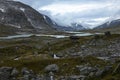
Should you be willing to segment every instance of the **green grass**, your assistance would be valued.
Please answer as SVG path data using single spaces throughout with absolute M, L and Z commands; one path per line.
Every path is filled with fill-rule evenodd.
M 34 59 L 22 60 L 15 61 L 13 60 L 4 60 L 4 63 L 1 63 L 0 66 L 12 66 L 17 68 L 20 69 L 24 67 L 26 67 L 33 70 L 34 71 L 38 73 L 43 73 L 44 75 L 44 68 L 48 65 L 52 64 L 56 64 L 58 65 L 60 69 L 59 72 L 55 73 L 58 75 L 63 75 L 67 74 L 69 75 L 74 74 L 78 75 L 80 74 L 78 70 L 76 69 L 76 65 L 80 65 L 88 63 L 91 63 L 92 67 L 93 66 L 97 64 L 101 64 L 99 65 L 103 66 L 107 64 L 103 61 L 90 56 L 88 57 L 86 57 L 84 62 L 84 60 L 80 60 L 82 59 L 80 57 L 76 58 L 59 59 L 55 60 L 56 59 L 43 59 L 45 60 L 37 59 L 39 58 L 32 60 Z

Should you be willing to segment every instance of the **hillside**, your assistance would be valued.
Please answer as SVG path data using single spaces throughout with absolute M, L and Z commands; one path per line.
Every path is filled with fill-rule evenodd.
M 2 32 L 0 32 L 1 33 L 4 35 L 4 31 L 6 36 L 6 34 L 8 35 L 12 33 L 16 34 L 21 33 L 29 33 L 34 32 L 45 33 L 47 32 L 54 31 L 54 28 L 49 24 L 48 24 L 44 18 L 44 15 L 41 14 L 35 10 L 31 7 L 27 5 L 20 2 L 9 0 L 0 0 L 0 25 L 1 23 L 0 28 L 2 28 Z M 8 28 L 3 28 L 5 26 Z

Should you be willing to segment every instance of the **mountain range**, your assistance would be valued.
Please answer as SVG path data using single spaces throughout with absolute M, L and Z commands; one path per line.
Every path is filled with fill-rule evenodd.
M 20 2 L 12 0 L 0 0 L 0 35 L 4 36 L 5 35 L 21 34 L 28 33 L 42 33 L 58 31 L 74 31 L 85 30 L 90 29 L 89 26 L 82 25 L 81 23 L 76 23 L 74 22 L 70 24 L 72 25 L 65 26 L 59 25 L 54 21 L 51 19 L 46 15 L 40 13 L 36 11 L 36 10 L 29 6 Z M 106 22 L 94 28 L 95 29 L 110 28 L 115 27 L 113 28 L 118 27 L 116 28 L 120 27 L 120 19 L 116 19 L 118 20 L 114 20 Z
M 79 23 L 74 23 L 76 22 L 72 23 L 70 24 L 72 25 L 67 25 L 65 26 L 57 24 L 56 22 L 51 19 L 46 15 L 42 14 L 44 15 L 44 19 L 46 22 L 47 23 L 52 27 L 56 29 L 58 31 L 75 31 L 88 29 L 90 28 L 88 27 L 83 26 Z

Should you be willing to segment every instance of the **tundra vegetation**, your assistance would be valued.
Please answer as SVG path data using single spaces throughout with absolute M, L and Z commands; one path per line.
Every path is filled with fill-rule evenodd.
M 7 77 L 10 79 L 3 79 L 6 80 L 15 80 L 12 78 L 26 80 L 25 78 L 27 77 L 27 80 L 35 79 L 36 80 L 52 80 L 52 78 L 59 80 L 78 80 L 76 79 L 85 80 L 119 80 L 120 78 L 120 34 L 113 34 L 109 32 L 106 32 L 103 34 L 87 36 L 83 37 L 71 36 L 67 38 L 63 38 L 59 39 L 50 37 L 41 37 L 33 36 L 26 38 L 20 38 L 5 40 L 0 40 L 0 71 L 2 75 L 7 73 L 7 71 L 9 75 L 4 76 L 7 78 Z M 0 79 L 2 80 L 3 78 L 0 74 Z M 13 71 L 15 74 L 15 76 L 12 75 Z

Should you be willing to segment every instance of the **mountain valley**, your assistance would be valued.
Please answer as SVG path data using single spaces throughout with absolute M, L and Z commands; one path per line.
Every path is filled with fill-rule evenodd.
M 40 13 L 33 8 L 21 2 L 13 0 L 0 0 L 0 80 L 120 80 L 120 19 L 109 21 L 98 26 L 93 29 L 89 28 L 89 26 L 84 26 L 81 24 L 73 22 L 71 25 L 67 26 L 63 26 L 58 24 L 46 15 Z

